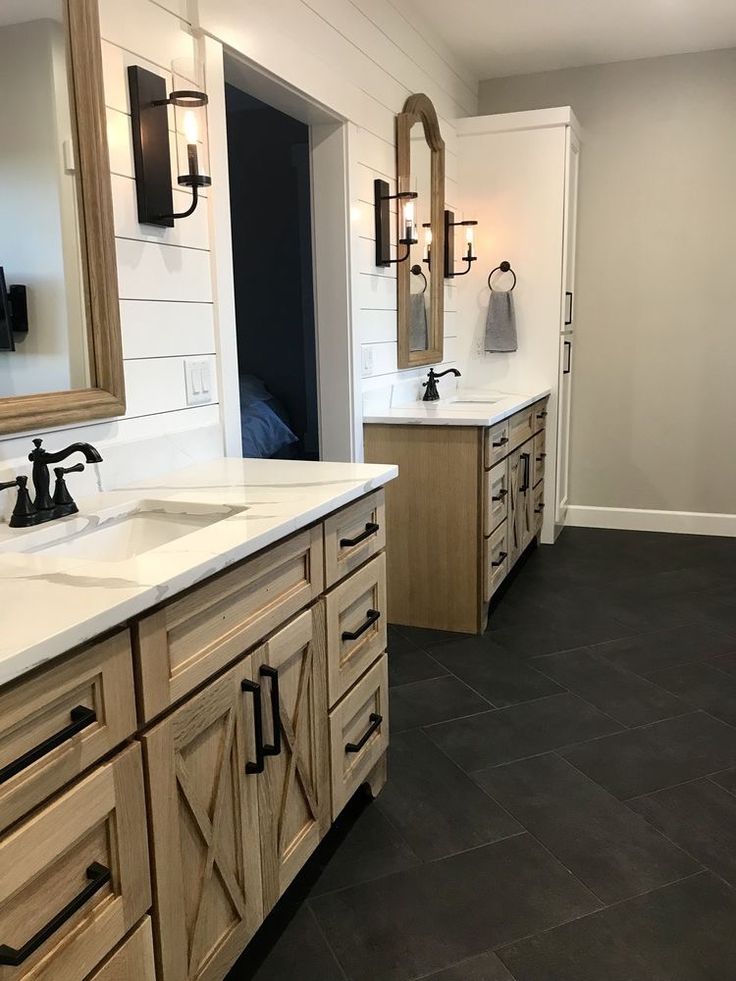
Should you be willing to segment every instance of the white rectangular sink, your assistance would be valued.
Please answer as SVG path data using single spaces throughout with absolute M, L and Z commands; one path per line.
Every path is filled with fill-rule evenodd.
M 36 530 L 23 535 L 16 541 L 11 539 L 3 542 L 0 551 L 77 558 L 103 562 L 123 562 L 185 537 L 248 509 L 225 505 L 149 500 L 140 500 L 127 505 L 88 515 L 79 515 L 41 526 Z
M 453 398 L 449 400 L 449 404 L 462 406 L 467 405 L 493 405 L 504 400 L 508 396 L 476 396 L 462 398 L 464 397 Z

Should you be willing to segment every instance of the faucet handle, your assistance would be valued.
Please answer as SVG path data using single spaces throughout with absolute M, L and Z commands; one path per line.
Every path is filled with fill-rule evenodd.
M 77 472 L 83 472 L 85 468 L 85 464 L 79 463 L 69 467 L 55 467 L 54 471 L 57 481 L 62 479 L 66 473 L 67 474 Z
M 11 527 L 16 528 L 29 527 L 37 522 L 37 514 L 30 497 L 27 487 L 28 478 L 24 476 L 18 476 L 12 481 L 0 484 L 0 490 L 14 487 L 18 488 L 16 503 L 9 523 Z
M 60 517 L 70 515 L 78 512 L 78 508 L 69 491 L 64 478 L 66 474 L 70 473 L 83 472 L 85 468 L 85 464 L 79 463 L 69 467 L 55 467 L 54 472 L 56 480 L 53 497 L 54 513 L 56 517 Z

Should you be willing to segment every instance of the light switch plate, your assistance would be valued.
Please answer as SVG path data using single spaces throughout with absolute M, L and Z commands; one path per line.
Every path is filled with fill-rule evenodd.
M 362 350 L 362 370 L 363 376 L 368 376 L 372 374 L 374 369 L 373 348 L 369 345 L 363 345 Z
M 210 363 L 206 360 L 200 360 L 187 359 L 184 361 L 187 404 L 194 405 L 207 403 L 212 400 L 212 389 L 210 373 Z

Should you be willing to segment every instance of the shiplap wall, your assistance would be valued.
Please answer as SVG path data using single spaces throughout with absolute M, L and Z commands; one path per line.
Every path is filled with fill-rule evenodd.
M 231 0 L 192 0 L 199 27 L 349 123 L 350 192 L 352 229 L 351 246 L 354 334 L 362 393 L 386 391 L 396 379 L 427 374 L 424 368 L 397 373 L 396 312 L 396 270 L 375 267 L 373 185 L 376 176 L 387 180 L 395 194 L 395 118 L 410 93 L 425 92 L 435 103 L 446 145 L 447 206 L 460 211 L 457 183 L 457 147 L 452 119 L 477 113 L 477 83 L 436 38 L 423 34 L 420 17 L 405 16 L 408 4 L 395 5 L 388 0 L 371 0 L 360 5 L 349 0 L 270 0 L 238 5 Z M 453 363 L 458 347 L 457 285 L 446 284 L 445 352 L 447 364 Z M 372 369 L 366 369 L 365 348 L 371 348 Z
M 100 0 L 108 130 L 115 215 L 128 408 L 125 418 L 67 429 L 50 440 L 54 445 L 84 438 L 99 447 L 106 462 L 76 477 L 74 490 L 78 494 L 111 487 L 222 454 L 222 431 L 218 403 L 187 408 L 183 358 L 192 354 L 210 359 L 215 383 L 215 340 L 210 243 L 206 199 L 194 217 L 167 231 L 141 227 L 137 224 L 126 72 L 128 64 L 139 64 L 167 74 L 173 61 L 191 56 L 193 42 L 189 24 L 208 33 L 349 123 L 351 219 L 351 277 L 356 348 L 372 347 L 373 369 L 362 378 L 362 391 L 390 385 L 392 380 L 425 372 L 396 372 L 396 307 L 395 270 L 380 271 L 373 263 L 373 179 L 380 176 L 395 185 L 395 118 L 409 93 L 426 92 L 437 108 L 447 148 L 447 201 L 458 210 L 456 138 L 451 119 L 477 112 L 477 81 L 458 65 L 439 41 L 423 34 L 418 19 L 408 18 L 388 0 L 371 0 L 364 10 L 351 0 L 248 0 Z M 28 435 L 0 440 L 0 477 L 27 469 Z M 458 331 L 454 283 L 446 291 L 446 361 L 453 362 Z M 10 495 L 3 496 L 0 513 L 8 513 Z

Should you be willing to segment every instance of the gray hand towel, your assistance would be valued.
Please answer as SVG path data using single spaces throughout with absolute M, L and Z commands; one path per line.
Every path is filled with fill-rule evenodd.
M 428 331 L 427 314 L 424 293 L 412 293 L 410 296 L 410 351 L 424 351 L 428 349 Z
M 491 353 L 503 353 L 516 351 L 518 347 L 516 322 L 513 295 L 512 291 L 496 291 L 491 291 L 486 323 L 485 342 L 485 351 Z

